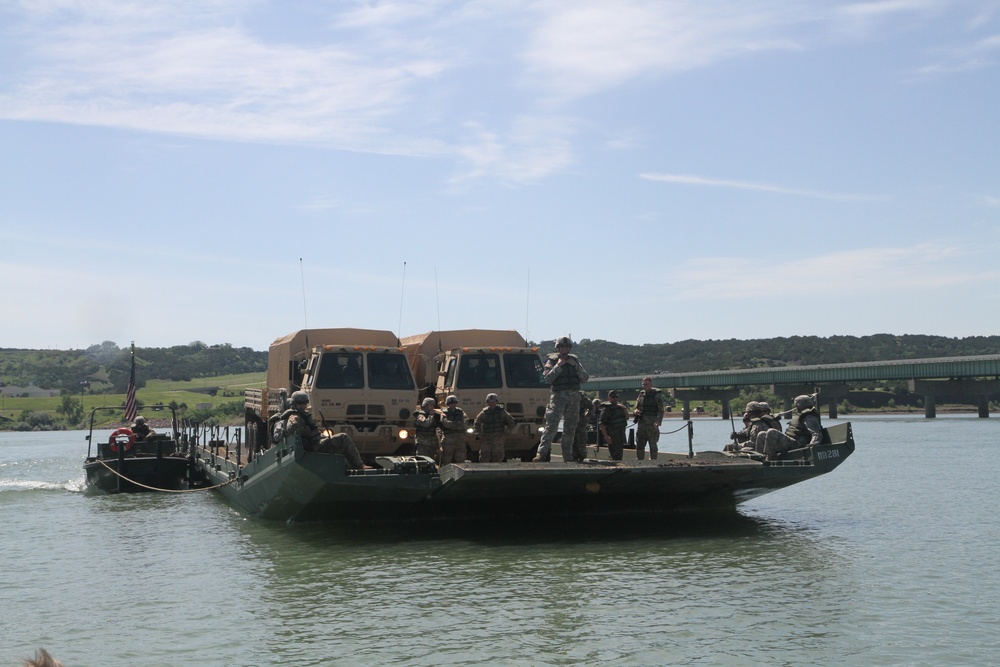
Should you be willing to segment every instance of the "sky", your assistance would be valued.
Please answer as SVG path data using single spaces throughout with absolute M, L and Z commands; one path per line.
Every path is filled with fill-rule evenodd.
M 403 336 L 443 329 L 516 329 L 534 342 L 562 336 L 634 344 L 792 336 L 919 334 L 959 337 L 1000 334 L 1000 5 L 994 0 L 615 0 L 345 1 L 257 0 L 0 0 L 0 348 L 81 349 L 105 341 L 159 348 L 199 341 L 265 350 L 274 339 L 302 328 L 349 327 L 388 330 Z

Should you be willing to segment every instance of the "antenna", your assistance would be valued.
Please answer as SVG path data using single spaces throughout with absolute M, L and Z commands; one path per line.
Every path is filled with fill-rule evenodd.
M 304 274 L 303 261 L 301 257 L 299 258 L 300 264 L 300 272 L 302 288 L 303 307 L 304 319 L 304 328 L 308 329 L 307 313 L 306 308 L 306 298 L 305 287 Z
M 526 301 L 525 328 L 524 337 L 526 341 L 530 340 L 528 325 L 530 306 L 530 265 L 527 269 Z
M 437 306 L 437 328 L 440 332 L 441 329 L 440 310 L 440 302 L 438 290 L 438 282 L 436 266 L 434 267 L 435 285 L 435 291 Z
M 402 332 L 402 324 L 403 302 L 405 290 L 406 263 L 404 260 L 403 265 L 403 270 L 400 301 L 399 322 L 397 332 L 397 338 Z

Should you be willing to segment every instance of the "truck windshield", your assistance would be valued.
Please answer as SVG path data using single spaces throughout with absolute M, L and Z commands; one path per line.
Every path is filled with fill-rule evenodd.
M 483 353 L 469 353 L 462 356 L 460 361 L 457 389 L 500 388 L 502 384 L 499 361 L 499 355 Z
M 504 354 L 504 360 L 507 379 L 509 388 L 544 388 L 548 386 L 543 377 L 543 368 L 541 360 L 536 354 Z
M 379 352 L 370 352 L 368 356 L 368 386 L 372 389 L 398 389 L 411 390 L 415 387 L 405 355 Z
M 343 353 L 327 353 L 323 354 L 315 383 L 315 387 L 319 389 L 334 389 L 361 388 L 365 385 L 361 366 L 362 362 L 360 353 Z

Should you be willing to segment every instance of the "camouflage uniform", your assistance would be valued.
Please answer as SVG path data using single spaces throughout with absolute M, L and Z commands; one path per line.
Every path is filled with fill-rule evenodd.
M 625 433 L 629 415 L 626 407 L 619 403 L 606 402 L 602 404 L 602 409 L 600 417 L 600 422 L 602 433 L 606 433 L 612 443 L 608 444 L 606 439 L 602 438 L 603 443 L 608 445 L 611 460 L 618 461 L 622 460 L 625 441 Z
M 796 404 L 797 411 L 790 420 L 785 432 L 775 429 L 770 429 L 757 441 L 763 443 L 762 449 L 757 450 L 764 454 L 768 460 L 773 460 L 783 453 L 791 449 L 800 448 L 822 443 L 823 434 L 819 411 L 809 398 L 809 405 L 800 405 L 800 399 L 809 397 L 796 397 Z
M 364 469 L 364 463 L 355 445 L 348 435 L 344 433 L 335 434 L 329 437 L 323 437 L 312 415 L 308 411 L 292 408 L 283 413 L 279 423 L 283 424 L 283 437 L 287 438 L 299 431 L 303 444 L 304 451 L 310 452 L 343 455 L 352 469 Z
M 456 405 L 445 409 L 440 418 L 440 427 L 443 434 L 441 440 L 442 451 L 441 458 L 441 465 L 452 463 L 461 463 L 466 461 L 466 445 L 465 441 L 468 422 L 468 418 L 463 410 Z
M 503 462 L 505 455 L 505 438 L 515 427 L 515 420 L 500 404 L 484 407 L 474 420 L 474 430 L 478 434 L 480 442 L 479 462 Z
M 580 400 L 579 419 L 574 440 L 573 449 L 574 460 L 579 462 L 584 460 L 586 455 L 588 427 L 590 422 L 589 416 L 592 411 L 592 405 L 590 400 L 585 396 L 583 392 L 580 392 Z
M 662 422 L 665 410 L 663 397 L 659 389 L 654 388 L 644 389 L 639 392 L 636 402 L 634 414 L 638 417 L 636 429 L 636 455 L 638 460 L 644 459 L 647 442 L 651 459 L 656 459 L 658 454 L 658 442 L 660 435 L 660 426 Z
M 422 408 L 417 408 L 414 413 L 416 453 L 419 456 L 426 456 L 438 460 L 440 449 L 440 442 L 438 432 L 438 424 L 440 416 L 440 412 L 434 409 L 426 410 Z
M 549 461 L 551 453 L 551 446 L 559 428 L 559 422 L 563 421 L 563 431 L 561 442 L 563 460 L 570 463 L 573 459 L 573 446 L 579 414 L 580 390 L 581 383 L 589 380 L 589 375 L 579 362 L 576 356 L 566 353 L 568 361 L 559 364 L 559 354 L 550 354 L 545 365 L 544 380 L 551 385 L 550 401 L 547 406 L 544 418 L 545 424 L 535 461 Z

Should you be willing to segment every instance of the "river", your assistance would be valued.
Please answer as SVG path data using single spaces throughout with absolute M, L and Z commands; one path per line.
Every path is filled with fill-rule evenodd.
M 666 665 L 995 665 L 1000 648 L 1000 587 L 997 453 L 1000 442 L 1000 419 L 950 415 L 927 420 L 917 416 L 852 418 L 858 451 L 834 472 L 746 503 L 734 517 L 687 516 L 660 523 L 640 521 L 611 526 L 497 526 L 377 527 L 274 523 L 248 519 L 211 493 L 94 496 L 83 492 L 84 432 L 0 433 L 0 610 L 0 666 L 17 664 L 43 646 L 68 667 L 339 665 Z M 695 420 L 695 450 L 718 449 L 729 438 L 730 424 L 720 419 Z M 661 450 L 687 451 L 684 431 L 661 440 Z

